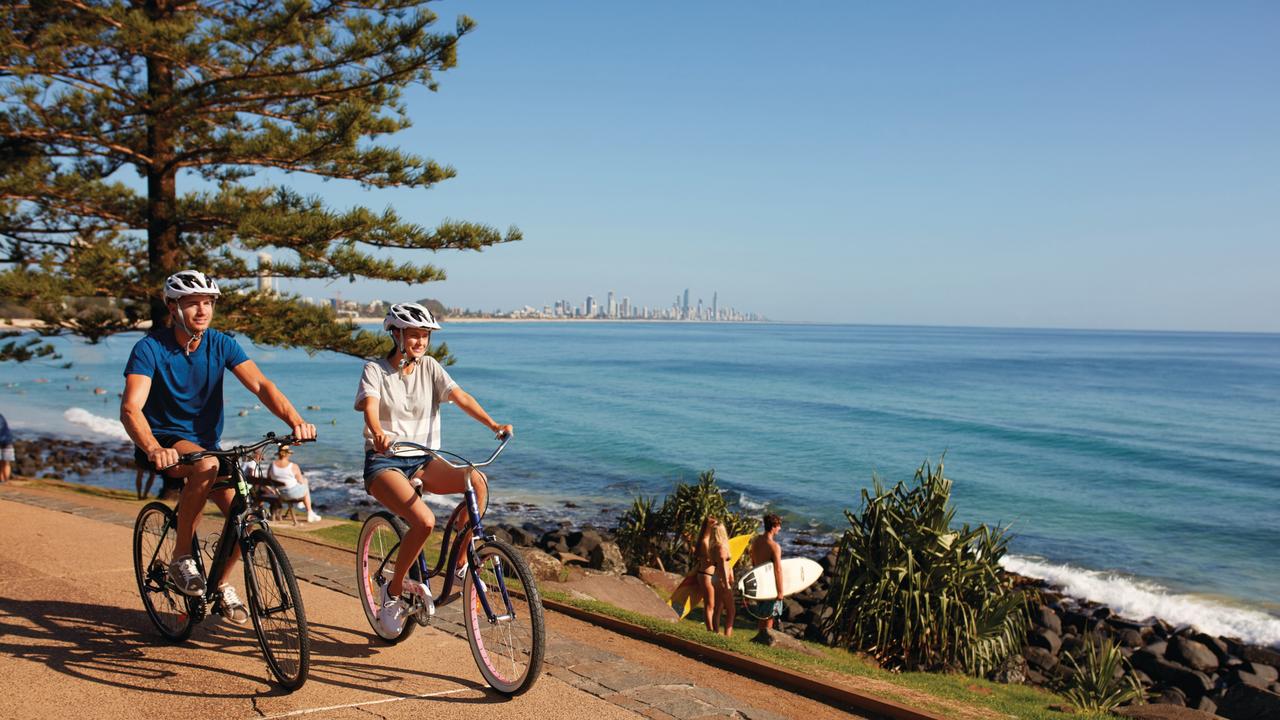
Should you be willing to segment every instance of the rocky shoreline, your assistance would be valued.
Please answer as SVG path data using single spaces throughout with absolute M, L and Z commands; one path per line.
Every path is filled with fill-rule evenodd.
M 1067 595 L 1043 581 L 1009 574 L 1030 591 L 1030 626 L 1025 649 L 991 675 L 992 680 L 1053 688 L 1067 675 L 1066 656 L 1080 651 L 1089 635 L 1113 640 L 1134 668 L 1153 704 L 1188 708 L 1234 720 L 1280 719 L 1280 650 L 1246 643 L 1237 638 L 1211 636 L 1192 626 L 1176 626 L 1154 617 L 1139 619 L 1120 617 L 1105 605 Z M 559 579 L 567 569 L 576 567 L 614 574 L 626 573 L 626 564 L 610 530 L 591 526 L 573 527 L 567 521 L 550 530 L 532 523 L 490 525 L 496 535 L 523 549 L 538 576 L 545 579 Z M 128 443 L 106 443 L 43 436 L 15 441 L 14 475 L 80 480 L 101 472 L 133 472 L 132 446 Z M 824 604 L 836 555 L 829 547 L 826 554 L 816 558 L 825 571 L 821 579 L 807 590 L 784 600 L 784 614 L 776 629 L 786 635 L 831 645 L 835 639 L 824 624 L 831 614 Z M 641 578 L 670 592 L 679 576 L 643 568 Z M 814 545 L 815 556 L 823 549 Z

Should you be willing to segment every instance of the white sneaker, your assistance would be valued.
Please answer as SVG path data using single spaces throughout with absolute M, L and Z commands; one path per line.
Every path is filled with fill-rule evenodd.
M 410 598 L 417 602 L 411 604 L 420 604 L 421 608 L 419 612 L 425 611 L 428 617 L 434 617 L 436 610 L 432 594 L 428 585 L 406 577 L 403 581 L 403 589 L 402 598 Z
M 206 588 L 205 580 L 201 574 L 193 558 L 189 555 L 177 558 L 169 565 L 167 573 L 169 580 L 180 593 L 192 597 L 200 597 L 204 595 Z
M 308 523 L 313 523 L 321 521 L 322 517 L 313 511 L 308 513 L 307 520 Z
M 377 619 L 380 627 L 386 636 L 397 637 L 403 632 L 407 609 L 401 599 L 389 597 L 388 592 L 389 582 L 381 586 L 379 596 L 380 607 Z
M 240 599 L 234 587 L 229 584 L 225 584 L 219 587 L 220 596 L 215 609 L 225 620 L 236 625 L 244 625 L 250 620 L 248 609 Z

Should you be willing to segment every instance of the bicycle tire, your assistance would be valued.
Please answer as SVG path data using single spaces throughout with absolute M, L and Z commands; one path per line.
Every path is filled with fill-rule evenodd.
M 249 535 L 244 554 L 246 594 L 255 632 L 271 673 L 283 688 L 291 692 L 301 687 L 308 677 L 310 644 L 304 606 L 290 561 L 276 538 L 264 528 L 257 528 Z
M 133 536 L 133 555 L 136 582 L 147 615 L 160 634 L 171 642 L 180 643 L 190 637 L 195 623 L 190 607 L 193 601 L 203 603 L 203 599 L 189 598 L 170 586 L 167 580 L 167 568 L 173 557 L 173 550 L 176 543 L 176 513 L 163 502 L 151 502 L 144 506 L 136 518 Z M 161 529 L 166 527 L 166 531 L 161 536 Z
M 395 568 L 395 557 L 388 557 L 389 553 L 398 552 L 398 546 L 408 529 L 404 522 L 390 512 L 380 511 L 370 515 L 363 523 L 357 544 L 356 561 L 356 582 L 361 605 L 370 627 L 378 637 L 393 644 L 398 643 L 410 636 L 418 622 L 406 622 L 400 634 L 390 635 L 383 629 L 378 621 L 378 613 L 381 609 L 380 592 L 382 585 L 390 580 Z M 411 576 L 418 580 L 416 569 L 411 567 Z M 383 568 L 380 578 L 376 573 L 379 567 Z
M 489 540 L 476 551 L 477 566 L 466 574 L 463 584 L 463 613 L 467 639 L 480 672 L 490 686 L 503 695 L 516 696 L 529 690 L 540 675 L 545 651 L 545 627 L 541 599 L 533 574 L 524 558 L 509 544 L 499 540 Z M 495 615 L 506 615 L 506 607 L 495 573 L 500 567 L 514 611 L 511 618 L 490 622 L 480 602 L 476 584 L 476 574 L 480 576 L 484 592 Z

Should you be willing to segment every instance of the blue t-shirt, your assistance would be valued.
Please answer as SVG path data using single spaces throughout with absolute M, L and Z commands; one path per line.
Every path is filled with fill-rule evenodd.
M 213 329 L 206 330 L 199 346 L 188 356 L 177 342 L 173 328 L 166 328 L 141 338 L 133 348 L 124 371 L 125 376 L 133 374 L 151 377 L 152 385 L 143 409 L 143 414 L 155 436 L 173 436 L 189 440 L 207 448 L 217 447 L 224 420 L 223 389 L 224 372 L 248 360 L 248 356 L 233 337 Z
M 3 415 L 0 415 L 0 447 L 7 447 L 13 445 L 13 437 L 6 420 Z

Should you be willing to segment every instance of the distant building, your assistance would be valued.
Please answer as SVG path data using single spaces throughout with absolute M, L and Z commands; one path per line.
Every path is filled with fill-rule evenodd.
M 257 282 L 257 290 L 262 293 L 271 294 L 275 294 L 273 279 L 270 268 L 272 256 L 265 252 L 260 252 L 257 256 L 258 263 Z

